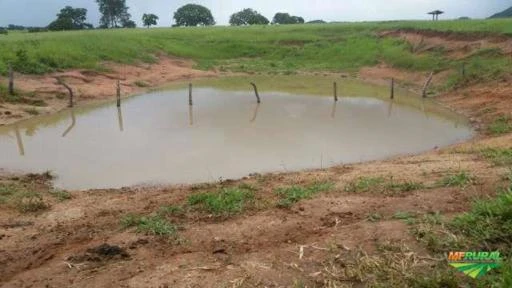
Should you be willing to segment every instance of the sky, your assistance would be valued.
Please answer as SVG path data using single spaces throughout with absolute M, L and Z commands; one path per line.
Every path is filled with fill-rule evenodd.
M 319 19 L 327 21 L 362 21 L 387 20 L 431 19 L 427 12 L 438 9 L 447 12 L 440 18 L 445 19 L 452 19 L 464 16 L 475 18 L 485 18 L 512 6 L 512 1 L 508 0 L 258 0 L 239 0 L 233 1 L 219 0 L 126 0 L 133 20 L 141 27 L 141 18 L 143 13 L 153 13 L 160 17 L 159 26 L 171 26 L 173 13 L 180 7 L 189 3 L 198 4 L 209 7 L 218 25 L 227 25 L 231 14 L 246 8 L 253 8 L 271 20 L 275 12 L 284 12 L 303 17 L 307 21 Z M 58 11 L 67 5 L 77 8 L 88 8 L 88 22 L 98 26 L 100 16 L 96 2 L 92 0 L 0 0 L 0 26 L 6 26 L 10 24 L 29 26 L 45 26 L 55 19 Z

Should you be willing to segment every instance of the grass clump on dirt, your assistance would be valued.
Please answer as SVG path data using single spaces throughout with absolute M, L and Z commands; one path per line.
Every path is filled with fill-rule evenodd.
M 456 187 L 465 188 L 475 183 L 476 181 L 475 177 L 471 175 L 468 171 L 462 170 L 455 174 L 446 176 L 439 181 L 439 185 L 443 187 Z
M 389 181 L 382 177 L 361 177 L 356 180 L 351 182 L 345 186 L 345 192 L 354 193 L 364 193 L 391 194 L 397 194 L 419 190 L 426 187 L 421 183 L 411 181 L 397 182 L 391 177 Z
M 489 131 L 492 135 L 500 135 L 512 132 L 512 121 L 509 117 L 505 116 L 501 116 L 497 118 L 489 125 L 488 129 Z
M 325 192 L 334 189 L 334 184 L 330 182 L 319 182 L 306 186 L 297 186 L 285 187 L 279 188 L 275 191 L 279 198 L 277 205 L 279 207 L 287 208 L 300 201 L 304 199 L 310 199 L 314 195 L 321 192 Z
M 481 154 L 488 160 L 490 161 L 497 166 L 512 166 L 512 148 L 488 148 L 481 150 Z
M 72 199 L 72 195 L 67 191 L 56 189 L 49 191 L 48 193 L 56 199 L 61 202 Z
M 28 189 L 22 185 L 12 184 L 0 184 L 0 204 L 4 204 L 17 210 L 21 213 L 30 213 L 37 212 L 48 209 L 49 205 L 45 203 L 42 194 L 36 191 Z
M 143 233 L 148 235 L 165 236 L 176 236 L 178 231 L 177 227 L 173 224 L 169 222 L 164 218 L 159 215 L 151 216 L 144 216 L 133 214 L 128 214 L 121 220 L 121 224 L 125 229 L 128 228 L 135 227 L 137 233 Z
M 254 197 L 255 199 L 254 191 L 250 187 L 242 186 L 237 187 L 224 188 L 219 191 L 194 194 L 189 196 L 187 200 L 189 206 L 218 216 L 229 216 L 241 213 L 246 209 L 254 204 Z

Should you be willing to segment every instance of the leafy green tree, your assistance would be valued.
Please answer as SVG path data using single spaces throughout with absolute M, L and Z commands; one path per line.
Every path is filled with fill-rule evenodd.
M 285 13 L 276 13 L 273 19 L 272 24 L 302 24 L 305 22 L 303 18 L 302 17 L 294 16 L 289 15 L 291 14 Z
M 121 27 L 128 28 L 134 28 L 136 23 L 130 20 L 131 16 L 128 12 L 129 7 L 126 6 L 126 0 L 95 0 L 99 6 L 99 10 L 102 15 L 100 22 L 100 28 L 117 28 Z
M 142 20 L 145 27 L 150 28 L 151 25 L 157 25 L 157 21 L 159 18 L 157 15 L 153 14 L 143 14 Z
M 48 29 L 53 31 L 64 30 L 79 30 L 83 29 L 92 28 L 91 24 L 85 22 L 87 18 L 87 9 L 83 8 L 74 8 L 70 6 L 67 6 L 59 11 L 61 12 L 57 14 L 57 19 L 48 25 Z
M 269 20 L 265 17 L 253 9 L 247 8 L 248 9 L 243 9 L 242 11 L 235 13 L 231 15 L 229 23 L 233 26 L 250 25 L 265 25 L 269 24 Z
M 177 10 L 174 14 L 175 26 L 208 26 L 215 25 L 215 21 L 209 9 L 203 6 L 195 4 L 187 4 Z

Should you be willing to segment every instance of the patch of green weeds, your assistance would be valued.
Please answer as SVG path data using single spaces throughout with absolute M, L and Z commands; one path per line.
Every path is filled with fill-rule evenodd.
M 512 132 L 512 121 L 509 117 L 505 116 L 501 116 L 497 118 L 489 125 L 488 129 L 489 131 L 492 135 L 500 135 Z
M 135 81 L 134 84 L 138 87 L 143 88 L 151 86 L 146 82 L 142 81 L 138 80 L 140 81 Z
M 280 207 L 286 208 L 290 207 L 294 204 L 304 199 L 310 199 L 314 195 L 321 192 L 325 192 L 334 189 L 334 184 L 330 182 L 319 182 L 308 186 L 294 186 L 276 189 L 276 193 L 280 199 L 277 204 L 279 208 Z
M 443 187 L 456 187 L 465 188 L 475 183 L 476 180 L 474 176 L 471 175 L 468 171 L 462 170 L 455 174 L 446 176 L 439 181 L 439 185 Z
M 253 191 L 246 188 L 235 187 L 233 188 L 224 188 L 217 192 L 210 192 L 194 194 L 188 197 L 188 204 L 193 207 L 203 210 L 218 216 L 229 216 L 243 212 L 248 207 L 253 205 L 255 196 Z
M 379 186 L 385 182 L 384 178 L 380 177 L 361 177 L 355 181 L 348 184 L 345 188 L 345 192 L 358 193 L 369 192 L 373 189 Z
M 512 166 L 512 148 L 488 148 L 481 150 L 480 154 L 497 166 Z
M 72 195 L 68 192 L 63 190 L 56 189 L 49 191 L 50 196 L 51 195 L 58 200 L 58 201 L 63 202 L 72 198 Z
M 22 213 L 32 213 L 41 211 L 46 210 L 49 206 L 45 203 L 42 195 L 38 192 L 30 190 L 22 186 L 13 184 L 0 184 L 0 204 L 5 204 L 16 209 Z
M 35 116 L 40 114 L 40 113 L 37 109 L 31 108 L 27 109 L 24 110 L 24 111 L 29 114 Z
M 143 216 L 135 214 L 128 214 L 121 220 L 121 224 L 125 229 L 128 228 L 135 227 L 137 233 L 141 233 L 149 235 L 164 236 L 169 236 L 176 237 L 178 229 L 175 225 L 167 221 L 166 219 L 159 215 L 151 216 Z
M 372 222 L 377 222 L 381 220 L 383 219 L 381 218 L 383 218 L 381 214 L 377 213 L 370 213 L 367 217 L 367 221 Z
M 178 216 L 182 215 L 186 212 L 183 206 L 173 205 L 171 205 L 167 206 L 161 206 L 158 212 L 159 215 L 168 216 Z
M 361 177 L 356 180 L 348 184 L 345 188 L 345 192 L 354 193 L 369 193 L 367 192 L 386 194 L 397 194 L 419 190 L 426 187 L 421 183 L 411 181 L 399 182 L 395 181 L 391 176 L 389 181 L 382 177 Z

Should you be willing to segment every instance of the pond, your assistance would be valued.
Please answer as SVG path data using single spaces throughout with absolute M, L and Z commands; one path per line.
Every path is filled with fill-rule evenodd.
M 176 184 L 205 182 L 242 177 L 253 173 L 276 172 L 329 167 L 334 165 L 381 159 L 396 155 L 416 153 L 466 140 L 474 134 L 465 119 L 429 101 L 423 101 L 417 96 L 398 91 L 394 101 L 382 98 L 389 93 L 388 88 L 342 80 L 338 80 L 340 100 L 336 103 L 326 95 L 332 94 L 332 83 L 325 79 L 312 81 L 313 89 L 300 88 L 306 84 L 306 79 L 283 76 L 281 81 L 275 77 L 267 81 L 259 78 L 262 102 L 259 106 L 247 78 L 234 78 L 227 80 L 201 80 L 196 83 L 193 90 L 194 107 L 188 106 L 188 88 L 181 84 L 159 91 L 124 99 L 119 110 L 113 102 L 70 109 L 53 115 L 37 117 L 12 126 L 0 127 L 0 168 L 11 171 L 34 172 L 52 171 L 57 175 L 56 186 L 67 189 L 113 188 L 143 184 Z M 322 93 L 316 93 L 319 85 L 326 90 Z M 288 86 L 299 87 L 295 92 Z M 279 91 L 279 83 L 285 91 Z

